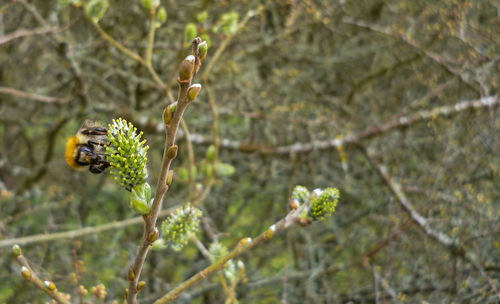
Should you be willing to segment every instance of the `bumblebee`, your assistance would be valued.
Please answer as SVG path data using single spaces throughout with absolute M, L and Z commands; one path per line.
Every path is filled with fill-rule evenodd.
M 68 138 L 66 143 L 65 158 L 66 161 L 69 166 L 75 169 L 82 169 L 89 166 L 89 171 L 95 174 L 103 173 L 110 165 L 106 158 L 105 149 L 105 145 L 107 142 L 107 129 L 95 122 L 87 118 L 83 123 L 75 135 Z

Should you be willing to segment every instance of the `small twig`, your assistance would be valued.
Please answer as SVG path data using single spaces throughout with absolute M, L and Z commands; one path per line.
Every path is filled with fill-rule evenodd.
M 165 133 L 166 137 L 160 173 L 158 179 L 156 191 L 151 208 L 150 214 L 143 216 L 144 222 L 144 230 L 141 242 L 137 251 L 135 259 L 132 266 L 129 271 L 132 275 L 128 276 L 130 281 L 128 290 L 127 301 L 130 304 L 137 304 L 136 298 L 138 291 L 137 286 L 141 273 L 149 248 L 152 243 L 148 236 L 154 231 L 165 193 L 168 191 L 169 187 L 167 183 L 167 176 L 171 164 L 177 153 L 177 146 L 174 147 L 177 132 L 184 112 L 191 101 L 188 99 L 188 90 L 196 73 L 197 68 L 195 66 L 194 71 L 186 81 L 179 80 L 179 91 L 176 109 L 171 120 L 168 124 L 165 124 Z M 201 38 L 196 38 L 193 42 L 193 54 L 200 42 Z M 196 56 L 196 62 L 199 62 L 199 58 Z
M 204 84 L 205 84 L 208 76 L 215 63 L 217 62 L 222 53 L 228 45 L 234 36 L 244 27 L 251 17 L 255 15 L 255 13 L 253 10 L 249 10 L 246 14 L 242 21 L 238 24 L 236 31 L 230 35 L 227 35 L 226 37 L 217 49 L 201 76 L 201 78 Z
M 124 46 L 112 37 L 102 29 L 98 23 L 94 22 L 92 22 L 92 23 L 97 30 L 101 35 L 102 37 L 119 50 L 126 55 L 132 59 L 140 63 L 145 66 L 147 66 L 145 62 L 142 58 L 141 56 Z
M 467 101 L 462 101 L 450 106 L 441 106 L 426 110 L 419 111 L 412 114 L 402 116 L 398 115 L 390 119 L 385 123 L 371 126 L 358 133 L 344 135 L 344 136 L 331 139 L 308 142 L 300 142 L 290 145 L 273 147 L 256 144 L 249 144 L 242 142 L 225 139 L 220 139 L 220 147 L 226 149 L 233 150 L 237 150 L 244 153 L 258 153 L 264 155 L 291 155 L 329 149 L 335 149 L 340 146 L 356 145 L 367 139 L 382 135 L 390 131 L 397 129 L 404 128 L 419 122 L 441 117 L 446 117 L 469 110 L 493 107 L 500 105 L 500 98 L 497 96 L 490 96 L 479 99 Z M 190 138 L 194 144 L 208 144 L 212 143 L 212 139 L 198 134 L 191 134 Z
M 49 33 L 57 33 L 62 31 L 68 28 L 70 26 L 68 25 L 69 26 L 57 27 L 43 28 L 30 30 L 26 29 L 21 29 L 14 32 L 8 34 L 2 37 L 0 37 L 0 45 L 4 44 L 12 40 L 24 37 Z
M 81 237 L 87 235 L 95 234 L 110 230 L 114 230 L 138 224 L 143 222 L 141 215 L 133 218 L 101 225 L 79 229 L 61 232 L 49 233 L 34 235 L 18 238 L 0 240 L 0 248 L 10 247 L 15 244 L 23 245 L 43 242 L 47 242 L 64 239 L 72 239 Z M 181 205 L 177 205 L 164 210 L 163 210 L 158 214 L 158 218 L 165 217 Z
M 20 248 L 18 246 L 19 254 L 14 256 L 16 260 L 20 266 L 25 267 L 25 270 L 21 273 L 24 279 L 30 282 L 42 291 L 48 295 L 58 303 L 63 304 L 70 304 L 69 300 L 67 299 L 60 293 L 52 282 L 48 281 L 51 285 L 47 286 L 38 276 L 33 270 L 30 266 L 27 260 L 22 253 Z
M 273 238 L 275 234 L 283 231 L 296 223 L 298 216 L 305 209 L 307 204 L 303 204 L 299 209 L 292 211 L 285 217 L 271 226 L 257 237 L 255 239 L 247 238 L 242 239 L 230 253 L 220 259 L 177 286 L 161 298 L 154 302 L 154 304 L 165 304 L 175 299 L 184 291 L 196 283 L 207 277 L 209 275 L 223 268 L 228 261 L 236 257 L 269 239 Z
M 459 243 L 444 233 L 430 227 L 430 225 L 427 219 L 419 213 L 415 209 L 401 189 L 400 185 L 391 178 L 384 166 L 378 164 L 375 160 L 365 148 L 360 146 L 361 149 L 372 166 L 389 189 L 397 202 L 403 209 L 403 210 L 409 214 L 413 222 L 424 231 L 424 233 L 441 244 L 455 252 L 461 251 L 462 246 L 458 244 Z
M 148 42 L 144 58 L 145 63 L 147 66 L 151 66 L 151 62 L 153 49 L 154 45 L 154 41 L 156 26 L 155 18 L 156 16 L 156 9 L 154 9 L 150 11 L 150 27 L 148 35 Z
M 0 93 L 11 95 L 16 97 L 21 98 L 29 99 L 42 102 L 45 103 L 55 103 L 62 104 L 66 103 L 72 99 L 73 99 L 73 97 L 69 97 L 63 98 L 47 96 L 39 95 L 37 94 L 24 92 L 16 89 L 5 87 L 0 87 Z

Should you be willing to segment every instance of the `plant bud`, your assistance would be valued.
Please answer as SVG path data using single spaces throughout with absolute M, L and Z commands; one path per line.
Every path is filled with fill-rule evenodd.
M 19 245 L 15 244 L 16 245 L 13 245 L 11 252 L 13 258 L 17 258 L 17 257 L 22 255 L 22 251 Z
M 171 121 L 177 105 L 177 101 L 173 103 L 168 105 L 166 109 L 164 110 L 163 115 L 164 124 L 168 125 Z
M 207 41 L 204 41 L 198 45 L 198 52 L 200 60 L 202 61 L 206 58 L 208 50 L 208 46 Z
M 169 186 L 170 186 L 173 180 L 174 172 L 173 170 L 169 170 L 167 174 L 166 184 Z
M 148 183 L 144 183 L 139 185 L 132 189 L 129 195 L 128 203 L 131 208 L 135 211 L 141 214 L 146 215 L 150 213 L 150 204 L 149 204 L 151 196 L 151 188 Z
M 195 58 L 193 55 L 188 55 L 181 63 L 179 69 L 179 81 L 182 82 L 186 82 L 190 80 L 192 76 L 194 68 Z
M 124 293 L 124 297 L 127 298 L 128 296 L 128 288 L 125 288 Z
M 49 281 L 44 281 L 44 284 L 45 288 L 50 289 L 48 290 L 53 291 L 56 289 L 56 285 L 53 282 Z
M 32 280 L 31 279 L 31 272 L 27 267 L 23 266 L 21 268 L 21 274 L 23 278 L 24 279 L 28 281 Z
M 140 281 L 137 285 L 137 291 L 141 291 L 146 284 L 146 282 L 144 281 Z
M 242 246 L 244 246 L 252 242 L 252 239 L 249 237 L 245 238 L 244 238 L 239 241 L 239 245 Z
M 306 218 L 302 218 L 302 217 L 298 219 L 298 222 L 300 226 L 305 227 L 309 225 L 310 223 L 311 225 L 311 221 Z
M 185 28 L 184 31 L 184 43 L 187 44 L 191 43 L 193 40 L 197 35 L 197 28 L 195 24 L 193 23 L 188 23 Z
M 201 89 L 201 84 L 194 84 L 189 87 L 187 95 L 189 100 L 192 101 L 196 98 Z
M 206 152 L 206 156 L 205 154 L 206 159 L 210 161 L 214 161 L 215 159 L 216 153 L 216 149 L 214 145 L 210 145 L 207 149 Z
M 170 159 L 172 159 L 176 158 L 178 149 L 178 146 L 176 145 L 172 145 L 167 151 L 166 156 Z
M 306 203 L 309 198 L 310 194 L 308 189 L 307 188 L 303 186 L 297 185 L 293 190 L 292 192 L 291 199 L 296 201 L 298 205 L 297 208 L 301 205 Z M 297 209 L 295 208 L 290 208 L 293 209 Z
M 127 280 L 132 281 L 135 279 L 135 273 L 133 269 L 131 268 L 130 268 L 127 274 Z
M 166 21 L 167 17 L 167 12 L 165 8 L 164 7 L 160 7 L 157 13 L 156 18 L 157 25 L 160 26 Z
M 274 224 L 268 228 L 264 234 L 264 238 L 267 240 L 273 237 L 276 229 L 276 227 Z
M 218 162 L 216 166 L 216 173 L 215 171 L 216 176 L 221 177 L 225 177 L 233 175 L 235 172 L 235 167 L 230 164 L 219 162 Z
M 96 23 L 101 19 L 103 18 L 107 9 L 109 5 L 109 4 L 107 0 L 90 0 L 85 7 L 85 13 L 88 18 L 93 22 Z
M 296 199 L 291 199 L 289 202 L 289 206 L 290 210 L 294 210 L 298 209 L 298 208 L 300 205 L 298 200 Z
M 152 243 L 156 241 L 158 239 L 159 233 L 158 229 L 155 227 L 148 235 L 148 241 Z
M 141 0 L 141 4 L 144 9 L 149 12 L 155 9 L 159 6 L 160 2 L 159 0 Z

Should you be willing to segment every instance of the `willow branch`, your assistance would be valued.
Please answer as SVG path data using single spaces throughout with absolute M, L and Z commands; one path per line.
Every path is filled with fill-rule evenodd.
M 165 124 L 165 136 L 166 136 L 161 168 L 157 184 L 156 191 L 151 208 L 150 214 L 143 216 L 144 222 L 144 230 L 141 242 L 137 251 L 135 259 L 132 266 L 129 271 L 129 285 L 127 297 L 128 304 L 136 304 L 138 291 L 137 286 L 148 251 L 154 241 L 149 237 L 154 231 L 158 217 L 162 205 L 163 197 L 170 187 L 167 183 L 167 177 L 171 164 L 177 153 L 177 146 L 175 146 L 175 141 L 177 132 L 184 113 L 190 102 L 188 95 L 188 90 L 196 73 L 197 69 L 195 66 L 194 71 L 186 81 L 182 81 L 179 77 L 179 91 L 177 105 L 172 118 L 169 122 Z M 200 42 L 201 38 L 196 38 L 193 42 L 193 54 Z M 197 57 L 195 62 L 199 64 L 199 58 Z M 165 111 L 169 110 L 166 107 Z
M 497 289 L 496 284 L 486 273 L 482 266 L 476 260 L 475 256 L 465 248 L 459 240 L 455 240 L 443 232 L 433 229 L 426 218 L 417 212 L 402 190 L 399 184 L 393 180 L 387 172 L 386 168 L 377 164 L 377 163 L 364 147 L 360 147 L 366 157 L 379 176 L 387 186 L 398 204 L 407 212 L 414 223 L 429 237 L 450 250 L 453 254 L 464 258 L 468 261 L 479 271 L 480 275 L 484 278 L 495 293 L 498 300 L 500 300 L 500 294 Z
M 10 247 L 15 244 L 23 245 L 43 242 L 47 242 L 66 239 L 73 239 L 88 235 L 98 234 L 99 233 L 110 230 L 114 230 L 123 228 L 143 222 L 142 216 L 129 219 L 96 226 L 61 232 L 49 233 L 34 235 L 18 238 L 0 240 L 0 248 Z M 157 218 L 165 217 L 181 205 L 177 205 L 170 208 L 160 211 Z
M 33 270 L 30 266 L 27 260 L 22 253 L 18 246 L 19 254 L 15 258 L 19 265 L 26 268 L 21 271 L 21 273 L 24 279 L 30 282 L 39 289 L 48 295 L 58 303 L 63 304 L 70 304 L 70 301 L 63 296 L 57 289 L 54 283 L 47 281 L 46 282 L 51 284 L 48 286 L 43 282 Z
M 143 60 L 141 56 L 126 47 L 117 41 L 102 29 L 98 23 L 94 22 L 92 22 L 92 23 L 97 30 L 104 39 L 108 41 L 108 42 L 130 58 L 142 64 L 142 65 L 146 65 L 145 61 Z
M 234 249 L 225 256 L 210 265 L 187 280 L 180 284 L 158 300 L 153 303 L 155 304 L 164 304 L 170 302 L 175 299 L 184 291 L 196 283 L 210 275 L 222 269 L 228 261 L 246 252 L 265 241 L 273 238 L 277 232 L 279 233 L 285 230 L 297 222 L 299 216 L 306 206 L 308 204 L 304 204 L 296 210 L 291 211 L 282 219 L 269 227 L 269 228 L 254 239 L 250 238 L 244 238 L 236 245 Z
M 423 121 L 442 117 L 446 117 L 470 110 L 500 106 L 500 98 L 497 96 L 490 96 L 474 100 L 466 101 L 462 101 L 450 106 L 441 106 L 428 110 L 423 110 L 412 114 L 401 116 L 395 116 L 387 122 L 369 127 L 362 131 L 354 134 L 349 134 L 333 139 L 313 141 L 304 143 L 300 142 L 290 145 L 275 147 L 229 140 L 224 138 L 220 140 L 220 147 L 225 149 L 236 150 L 246 153 L 258 153 L 264 155 L 291 155 L 321 150 L 335 149 L 341 146 L 354 145 L 361 143 L 364 140 L 379 136 L 393 130 L 404 128 Z M 194 143 L 201 144 L 210 144 L 212 139 L 196 134 L 191 134 L 190 137 Z
M 18 98 L 22 98 L 29 99 L 45 103 L 55 103 L 62 104 L 66 103 L 72 99 L 73 97 L 60 98 L 58 97 L 45 96 L 26 92 L 11 88 L 7 87 L 0 87 L 0 94 L 6 94 L 11 95 Z

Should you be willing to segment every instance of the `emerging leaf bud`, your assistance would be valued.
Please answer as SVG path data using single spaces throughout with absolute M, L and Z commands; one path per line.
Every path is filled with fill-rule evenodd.
M 130 268 L 127 274 L 127 280 L 132 281 L 135 279 L 135 273 L 133 269 L 131 268 Z
M 169 187 L 170 186 L 173 180 L 174 172 L 173 170 L 169 170 L 167 174 L 166 183 Z
M 13 258 L 16 258 L 22 255 L 22 251 L 19 245 L 15 244 L 15 246 L 14 244 L 11 250 L 11 253 Z
M 311 225 L 311 221 L 306 218 L 302 217 L 298 219 L 298 222 L 300 226 L 304 227 L 309 225 L 310 223 Z
M 245 238 L 244 238 L 239 241 L 239 245 L 242 246 L 244 246 L 251 243 L 252 241 L 253 240 L 249 237 Z
M 176 145 L 172 145 L 167 151 L 166 155 L 169 159 L 173 159 L 176 158 L 178 149 L 178 146 Z
M 159 6 L 160 2 L 159 0 L 141 0 L 141 4 L 144 9 L 149 12 L 155 9 Z
M 294 189 L 291 196 L 291 199 L 296 201 L 298 204 L 297 208 L 301 205 L 305 204 L 309 198 L 310 194 L 308 189 L 307 188 L 303 186 L 297 185 Z
M 129 195 L 128 199 L 128 203 L 131 208 L 138 213 L 145 215 L 149 214 L 151 207 L 149 203 L 151 198 L 151 188 L 148 183 L 144 183 L 133 188 Z
M 206 159 L 210 161 L 214 161 L 216 156 L 216 149 L 214 145 L 211 145 L 207 148 L 206 152 L 206 156 L 205 154 Z
M 194 68 L 195 58 L 193 55 L 188 55 L 181 63 L 179 69 L 179 81 L 182 82 L 186 82 L 190 80 L 192 76 Z
M 164 111 L 163 116 L 164 124 L 169 124 L 173 117 L 177 105 L 177 101 L 173 103 L 168 105 L 167 107 Z
M 268 228 L 264 234 L 264 238 L 267 240 L 273 237 L 276 229 L 276 227 L 274 224 Z
M 108 1 L 106 0 L 90 0 L 85 7 L 85 13 L 88 18 L 93 22 L 96 23 L 101 19 L 103 18 L 106 11 L 109 5 Z
M 155 242 L 158 238 L 159 234 L 158 228 L 155 227 L 148 235 L 148 241 L 151 243 Z
M 160 7 L 157 13 L 156 18 L 157 26 L 161 26 L 167 19 L 167 12 L 165 8 L 164 7 Z
M 51 291 L 57 290 L 56 289 L 56 285 L 52 282 L 47 280 L 43 282 L 45 283 L 44 284 L 45 288 L 46 288 Z
M 198 52 L 200 60 L 202 61 L 206 58 L 208 50 L 208 46 L 207 41 L 204 41 L 198 45 Z
M 23 266 L 21 268 L 21 274 L 23 278 L 24 279 L 28 281 L 32 280 L 31 279 L 31 272 L 27 267 Z
M 291 199 L 289 202 L 289 206 L 290 210 L 294 210 L 298 209 L 298 208 L 300 205 L 299 201 L 296 199 Z
M 199 223 L 202 212 L 198 209 L 188 204 L 186 206 L 177 208 L 162 224 L 163 237 L 168 246 L 169 246 L 175 251 L 179 251 L 186 245 L 188 241 L 199 229 Z
M 193 40 L 197 35 L 197 28 L 195 24 L 193 23 L 188 23 L 185 28 L 184 31 L 184 43 L 187 44 L 191 43 Z
M 201 89 L 201 84 L 194 84 L 189 87 L 187 95 L 189 100 L 192 101 L 196 98 Z
M 138 281 L 137 287 L 137 291 L 140 291 L 145 287 L 146 283 L 145 281 L 140 281 L 139 283 Z

